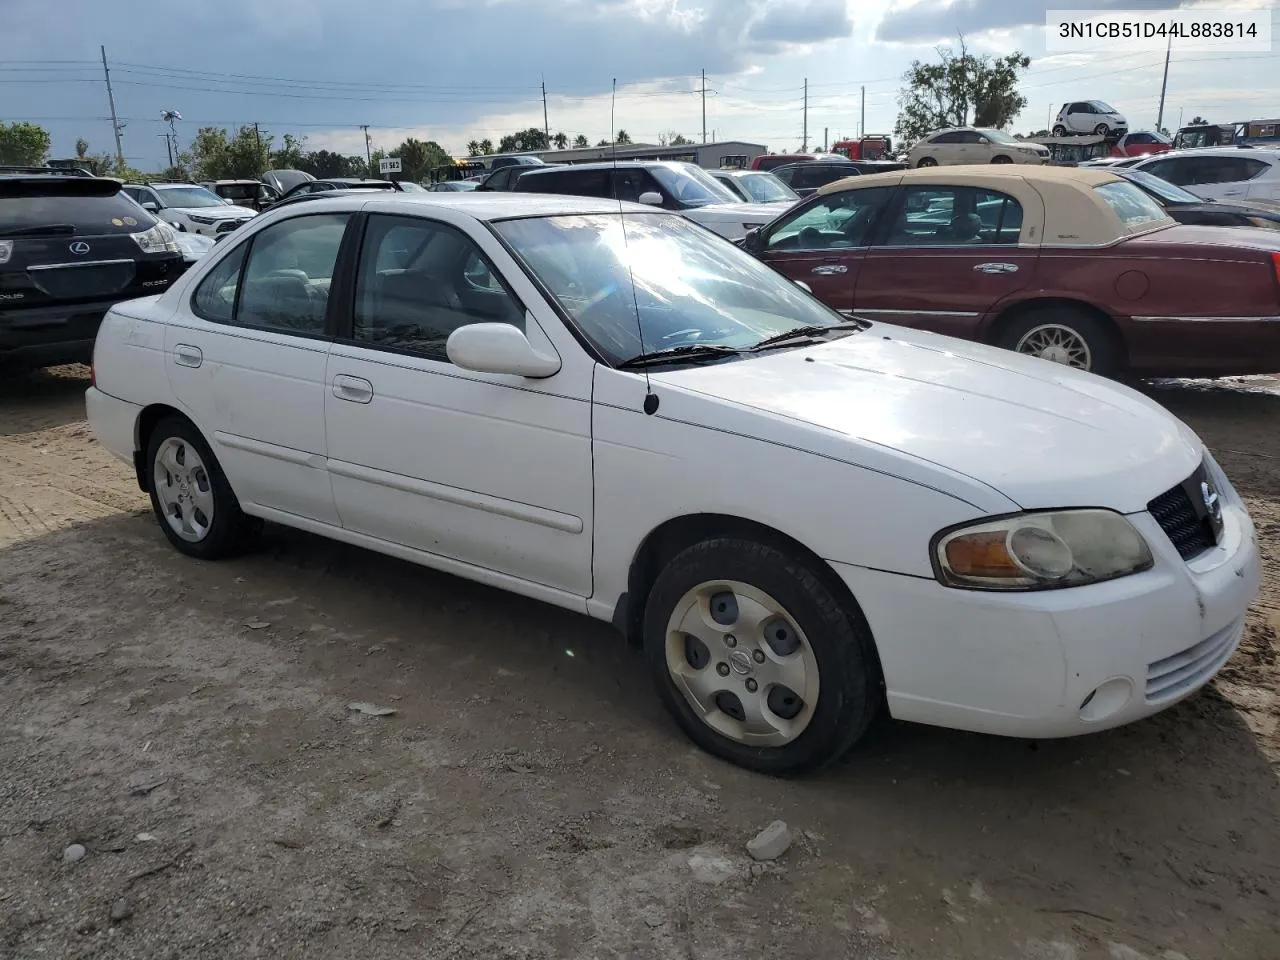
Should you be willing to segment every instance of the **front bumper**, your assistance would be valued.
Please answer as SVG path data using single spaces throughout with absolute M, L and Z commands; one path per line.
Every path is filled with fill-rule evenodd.
M 984 733 L 1031 738 L 1067 737 L 1120 726 L 1153 714 L 1186 698 L 1208 683 L 1234 652 L 1243 633 L 1245 612 L 1260 590 L 1261 564 L 1253 524 L 1233 490 L 1224 509 L 1224 531 L 1220 545 L 1186 563 L 1149 513 L 1129 517 L 1151 546 L 1156 566 L 1145 573 L 1085 587 L 1017 594 L 956 590 L 925 579 L 835 564 L 862 607 L 876 640 L 884 671 L 889 709 L 894 718 Z

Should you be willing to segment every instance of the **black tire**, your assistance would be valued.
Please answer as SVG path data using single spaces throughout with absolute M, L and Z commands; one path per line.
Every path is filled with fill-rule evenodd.
M 1094 130 L 1094 135 L 1105 137 L 1109 135 L 1110 129 L 1108 125 L 1104 123 L 1099 123 Z
M 932 157 L 927 156 L 922 158 L 916 163 L 917 168 L 934 167 L 938 165 L 936 159 Z
M 991 161 L 992 164 L 1010 164 L 1014 161 L 1008 156 L 1004 155 L 998 155 L 993 157 Z
M 839 759 L 860 739 L 877 714 L 883 701 L 881 674 L 871 633 L 859 610 L 849 610 L 807 563 L 777 547 L 744 539 L 723 538 L 704 541 L 682 551 L 661 571 L 649 596 L 644 615 L 644 649 L 660 698 L 679 726 L 701 748 L 718 757 L 763 774 L 783 776 L 810 771 Z M 820 690 L 810 722 L 792 742 L 778 746 L 748 746 L 717 732 L 700 719 L 672 679 L 666 660 L 666 628 L 673 611 L 684 595 L 702 583 L 721 579 L 735 580 L 752 586 L 776 599 L 805 634 L 818 666 Z
M 160 421 L 152 432 L 146 452 L 147 483 L 154 512 L 162 530 L 172 545 L 181 553 L 201 560 L 216 560 L 242 552 L 261 528 L 261 522 L 245 515 L 216 458 L 197 428 L 183 417 L 170 416 Z M 195 448 L 204 464 L 214 501 L 213 520 L 205 537 L 197 541 L 184 540 L 172 528 L 165 514 L 157 492 L 161 481 L 157 476 L 156 460 L 162 446 L 170 439 L 177 439 Z
M 1108 322 L 1081 308 L 1064 305 L 1037 307 L 1022 314 L 1001 329 L 994 345 L 1015 351 L 1024 337 L 1038 327 L 1049 325 L 1066 327 L 1075 333 L 1087 346 L 1091 360 L 1088 371 L 1106 377 L 1115 377 L 1123 372 L 1123 348 L 1115 330 Z
M 1054 126 L 1052 129 L 1052 136 L 1057 137 L 1062 137 L 1066 136 L 1066 127 L 1060 124 Z

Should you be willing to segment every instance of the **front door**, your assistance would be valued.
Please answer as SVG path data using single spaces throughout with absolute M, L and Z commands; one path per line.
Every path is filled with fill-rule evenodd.
M 337 520 L 325 465 L 326 447 L 324 418 L 325 366 L 329 347 L 328 294 L 349 214 L 306 215 L 274 224 L 234 247 L 200 282 L 193 296 L 166 327 L 165 362 L 173 392 L 208 440 L 245 508 L 253 512 L 254 505 L 332 524 Z
M 1001 301 L 1031 283 L 1038 254 L 1038 244 L 1019 245 L 1026 228 L 1043 223 L 1043 207 L 1027 210 L 1035 195 L 1028 193 L 1023 203 L 1007 194 L 968 186 L 905 186 L 896 200 L 891 223 L 867 254 L 854 292 L 854 312 L 863 317 L 973 339 L 986 315 Z
M 584 354 L 565 360 L 560 372 L 544 380 L 473 372 L 451 365 L 445 348 L 450 332 L 468 323 L 493 322 L 516 324 L 542 352 L 557 352 L 527 304 L 546 310 L 536 290 L 492 235 L 469 232 L 466 219 L 443 208 L 425 216 L 372 215 L 367 219 L 357 273 L 354 306 L 329 354 L 324 398 L 333 493 L 343 527 L 351 531 L 579 598 L 590 596 L 593 492 L 590 429 L 592 368 Z M 503 263 L 511 285 L 502 279 L 493 264 Z M 550 312 L 543 321 L 560 323 Z
M 872 236 L 895 192 L 894 185 L 868 188 L 853 188 L 812 199 L 782 218 L 760 235 L 759 259 L 794 281 L 805 283 L 821 301 L 839 312 L 848 313 L 853 307 L 855 285 Z

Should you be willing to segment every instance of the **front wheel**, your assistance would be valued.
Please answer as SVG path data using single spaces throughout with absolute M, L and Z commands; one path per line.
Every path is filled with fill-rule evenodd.
M 1006 155 L 999 155 L 994 157 L 991 161 L 992 164 L 1009 164 L 1013 162 L 1011 158 Z
M 926 156 L 921 158 L 917 163 L 917 168 L 934 167 L 938 165 L 935 158 Z
M 1094 132 L 1095 135 L 1105 137 L 1109 135 L 1110 129 L 1108 125 L 1104 123 L 1100 123 L 1095 127 Z
M 174 547 L 184 554 L 200 559 L 216 559 L 233 554 L 243 548 L 257 525 L 244 514 L 214 455 L 196 428 L 188 421 L 177 416 L 166 418 L 157 425 L 150 438 L 146 455 L 149 466 L 148 484 L 152 505 L 164 533 Z
M 1062 137 L 1066 136 L 1066 127 L 1060 124 L 1053 127 L 1052 134 L 1055 137 Z
M 1014 351 L 1105 376 L 1113 376 L 1120 372 L 1122 350 L 1113 331 L 1106 322 L 1082 310 L 1065 306 L 1031 310 L 1004 328 L 997 340 L 997 345 Z
M 731 537 L 700 542 L 675 556 L 658 577 L 645 608 L 644 650 L 661 699 L 685 733 L 707 752 L 757 772 L 783 776 L 815 768 L 838 759 L 862 736 L 881 704 L 880 674 L 870 632 L 857 610 L 848 610 L 807 563 L 773 546 Z

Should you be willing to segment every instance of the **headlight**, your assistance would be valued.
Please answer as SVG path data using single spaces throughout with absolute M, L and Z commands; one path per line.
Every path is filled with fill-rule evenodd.
M 1154 563 L 1149 547 L 1131 523 L 1119 513 L 1095 508 L 1022 514 L 952 530 L 936 538 L 933 561 L 937 577 L 944 585 L 981 590 L 1018 591 L 1071 587 L 1104 581 L 1150 569 Z
M 216 222 L 215 218 L 208 217 L 194 214 L 187 214 L 188 219 L 194 222 L 204 225 L 210 225 Z
M 180 252 L 174 232 L 167 224 L 159 223 L 146 231 L 130 234 L 144 253 Z

